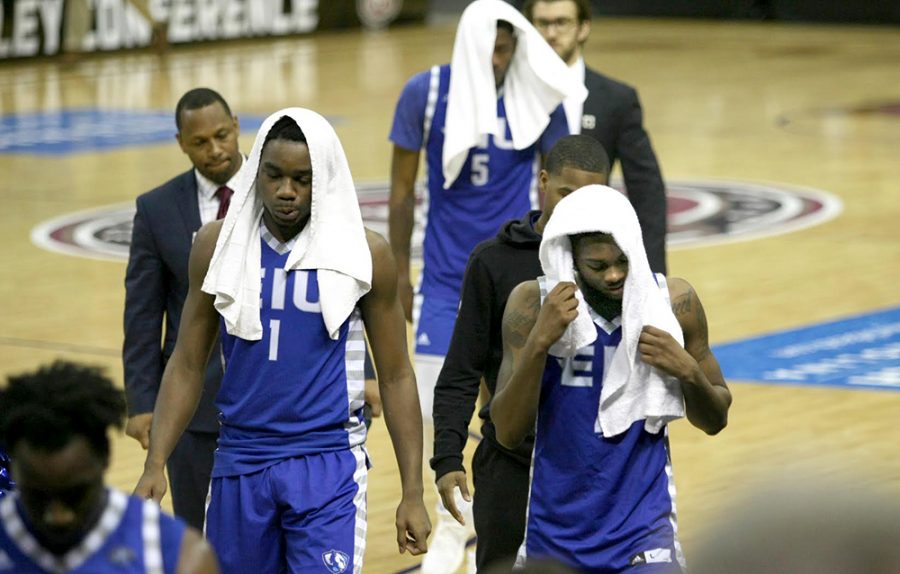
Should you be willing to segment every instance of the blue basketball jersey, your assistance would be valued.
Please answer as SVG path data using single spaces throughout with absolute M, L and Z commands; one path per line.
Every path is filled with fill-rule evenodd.
M 674 487 L 666 430 L 654 435 L 645 431 L 643 421 L 636 422 L 623 434 L 608 439 L 594 431 L 603 380 L 621 338 L 620 318 L 610 322 L 591 311 L 597 333 L 596 341 L 570 358 L 548 357 L 542 381 L 535 440 L 526 536 L 519 558 L 554 557 L 586 572 L 599 573 L 622 572 L 633 566 L 656 563 L 663 564 L 681 562 L 681 551 L 676 534 Z
M 427 220 L 423 245 L 424 266 L 419 292 L 426 296 L 458 300 L 466 263 L 473 248 L 480 242 L 494 236 L 504 222 L 518 218 L 538 204 L 536 174 L 539 167 L 539 153 L 546 153 L 559 138 L 568 134 L 568 127 L 562 105 L 550 115 L 550 123 L 539 140 L 525 149 L 514 150 L 502 95 L 496 100 L 499 136 L 487 136 L 475 147 L 471 149 L 457 179 L 448 189 L 444 189 L 442 158 L 448 92 L 451 70 L 449 65 L 443 65 L 412 77 L 405 86 L 397 105 L 390 137 L 392 143 L 409 150 L 425 149 L 427 186 Z
M 225 372 L 217 399 L 221 426 L 213 471 L 214 478 L 254 472 L 280 460 L 310 454 L 345 449 L 365 443 L 366 432 L 363 415 L 364 395 L 364 335 L 360 311 L 356 309 L 342 326 L 336 340 L 330 339 L 321 313 L 317 270 L 284 270 L 293 242 L 281 244 L 261 225 L 261 317 L 263 332 L 261 340 L 249 341 L 227 334 L 223 324 L 221 330 Z
M 15 493 L 5 497 L 0 503 L 0 573 L 37 574 L 168 574 L 175 574 L 186 526 L 181 520 L 162 513 L 156 503 L 129 496 L 117 490 L 109 489 L 107 505 L 97 523 L 78 545 L 63 555 L 55 555 L 42 547 L 32 532 Z

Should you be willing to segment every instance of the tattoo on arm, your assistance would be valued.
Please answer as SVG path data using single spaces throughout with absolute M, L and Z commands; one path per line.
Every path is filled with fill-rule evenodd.
M 698 323 L 700 327 L 700 331 L 703 335 L 704 339 L 708 341 L 708 325 L 706 316 L 704 310 L 702 306 L 698 306 L 697 313 L 697 317 Z
M 685 319 L 692 333 L 691 353 L 699 363 L 710 355 L 707 320 L 704 309 L 692 287 L 687 293 L 677 299 L 673 305 L 673 309 L 679 317 L 679 322 Z
M 528 308 L 532 315 L 532 318 L 536 317 L 540 311 L 541 305 L 541 301 L 540 297 L 534 297 L 529 299 L 529 308 Z
M 672 302 L 672 309 L 676 317 L 683 316 L 691 312 L 692 306 L 693 290 L 689 290 L 688 292 L 680 296 Z
M 514 348 L 519 348 L 523 347 L 530 333 L 530 327 L 533 322 L 533 317 L 521 313 L 516 310 L 512 310 L 504 319 L 504 331 L 507 343 Z

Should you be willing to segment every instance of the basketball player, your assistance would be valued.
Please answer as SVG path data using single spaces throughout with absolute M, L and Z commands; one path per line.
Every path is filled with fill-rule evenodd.
M 469 424 L 482 378 L 493 396 L 502 353 L 501 324 L 509 293 L 521 282 L 534 279 L 542 274 L 538 253 L 542 232 L 559 200 L 580 187 L 608 182 L 609 162 L 601 145 L 587 135 L 561 137 L 552 148 L 539 175 L 539 187 L 544 198 L 543 211 L 531 211 L 519 220 L 507 222 L 495 237 L 479 244 L 470 257 L 463 283 L 460 307 L 448 353 L 436 385 L 434 406 L 435 444 L 432 462 L 443 503 L 460 522 L 464 520 L 454 500 L 453 491 L 458 488 L 468 498 L 468 488 L 463 459 Z M 505 565 L 510 570 L 524 535 L 529 473 L 533 436 L 513 451 L 499 446 L 487 404 L 480 410 L 482 438 L 472 460 L 472 478 L 476 488 L 473 508 L 474 524 L 477 535 L 477 565 L 479 570 Z
M 32 372 L 8 378 L 9 386 L 0 391 L 0 440 L 13 452 L 13 469 L 18 488 L 0 501 L 0 571 L 21 574 L 117 574 L 121 573 L 214 574 L 219 572 L 213 551 L 198 533 L 178 519 L 161 513 L 158 505 L 104 486 L 104 475 L 109 463 L 108 427 L 122 427 L 125 410 L 124 396 L 99 369 L 61 361 Z
M 498 18 L 492 52 L 482 56 L 492 64 L 496 98 L 468 103 L 478 109 L 495 111 L 499 125 L 496 135 L 484 134 L 480 144 L 470 149 L 455 181 L 445 182 L 444 159 L 446 120 L 452 97 L 451 81 L 463 81 L 472 73 L 459 60 L 415 75 L 407 82 L 397 104 L 390 138 L 393 143 L 389 224 L 390 244 L 398 264 L 400 296 L 408 320 L 414 320 L 416 375 L 425 427 L 425 445 L 431 451 L 433 434 L 431 422 L 434 386 L 448 348 L 459 303 L 460 289 L 468 255 L 479 242 L 492 237 L 504 222 L 519 217 L 535 205 L 534 189 L 538 155 L 547 153 L 555 141 L 569 132 L 561 106 L 552 111 L 542 136 L 524 149 L 514 149 L 508 118 L 504 83 L 514 58 L 524 58 L 524 46 L 517 50 L 518 38 L 511 23 Z M 472 530 L 458 525 L 446 511 L 439 507 L 437 527 L 430 551 L 423 564 L 424 574 L 453 573 L 463 557 L 465 541 Z M 424 148 L 428 187 L 428 209 L 423 248 L 424 265 L 417 291 L 416 312 L 413 312 L 413 289 L 410 277 L 410 246 L 414 223 L 415 185 L 421 153 Z M 457 42 L 470 23 L 464 13 L 457 31 Z M 496 1 L 502 10 L 521 18 L 511 6 Z M 488 2 L 472 3 L 466 11 L 479 9 Z M 459 74 L 459 80 L 451 79 L 452 74 Z
M 407 352 L 403 314 L 396 292 L 396 267 L 385 239 L 364 229 L 350 172 L 336 133 L 324 118 L 309 110 L 291 108 L 274 113 L 262 124 L 226 220 L 205 225 L 199 232 L 190 257 L 190 288 L 175 350 L 167 366 L 154 415 L 147 462 L 135 493 L 160 499 L 166 488 L 163 466 L 196 405 L 201 389 L 201 371 L 221 323 L 225 373 L 217 400 L 222 425 L 213 471 L 206 530 L 226 572 L 332 571 L 360 573 L 365 544 L 367 459 L 363 418 L 363 330 L 365 326 L 377 366 L 385 419 L 393 441 L 401 476 L 402 494 L 396 517 L 398 550 L 424 554 L 430 525 L 422 500 L 421 464 L 422 434 L 414 376 Z
M 525 540 L 519 552 L 519 564 L 530 558 L 556 558 L 579 570 L 593 572 L 671 572 L 684 564 L 676 535 L 674 495 L 665 422 L 679 416 L 658 417 L 657 400 L 668 395 L 693 425 L 712 435 L 725 428 L 731 396 L 717 362 L 708 345 L 707 324 L 702 304 L 689 282 L 652 274 L 643 250 L 637 218 L 626 198 L 613 189 L 598 186 L 578 189 L 558 203 L 542 238 L 541 261 L 546 272 L 555 246 L 568 249 L 575 268 L 575 283 L 562 280 L 551 289 L 546 277 L 520 284 L 511 293 L 503 319 L 503 359 L 491 411 L 499 443 L 513 449 L 534 429 L 535 441 Z M 581 313 L 580 326 L 590 330 L 595 340 L 569 356 L 554 356 L 551 351 Z M 600 410 L 602 387 L 608 383 L 617 387 L 614 401 L 606 397 Z M 609 213 L 594 226 L 578 214 Z M 665 325 L 684 340 L 683 348 L 672 333 L 652 325 Z M 580 304 L 575 291 L 581 292 L 584 302 Z

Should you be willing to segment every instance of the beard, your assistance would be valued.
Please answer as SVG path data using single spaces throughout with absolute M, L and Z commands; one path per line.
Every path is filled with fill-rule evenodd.
M 613 298 L 596 288 L 590 285 L 579 276 L 577 279 L 578 286 L 581 290 L 585 300 L 592 309 L 606 319 L 611 320 L 621 315 L 622 307 L 622 298 Z

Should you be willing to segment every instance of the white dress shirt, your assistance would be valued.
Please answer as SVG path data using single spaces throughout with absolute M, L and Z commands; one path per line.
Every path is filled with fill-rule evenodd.
M 563 101 L 564 110 L 567 118 L 570 134 L 581 134 L 581 122 L 583 111 L 583 102 L 571 97 Z M 585 77 L 585 64 L 583 58 L 579 57 L 575 63 L 569 68 L 583 86 Z
M 194 171 L 197 183 L 198 201 L 201 223 L 202 226 L 215 220 L 219 209 L 219 199 L 214 195 L 221 186 L 213 182 L 204 176 L 195 168 Z M 240 171 L 240 167 L 225 185 L 234 191 L 237 180 L 237 175 Z M 242 165 L 244 160 L 242 155 Z

